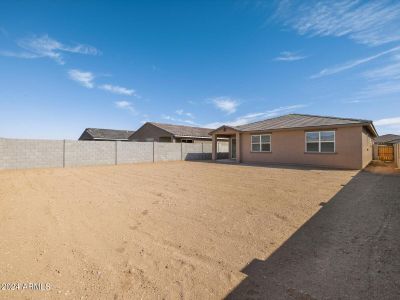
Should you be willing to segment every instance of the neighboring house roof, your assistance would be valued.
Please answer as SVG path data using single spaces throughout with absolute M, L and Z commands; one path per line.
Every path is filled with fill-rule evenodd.
M 148 122 L 148 123 L 153 125 L 166 131 L 176 137 L 181 137 L 202 138 L 212 138 L 209 134 L 209 132 L 213 129 L 207 128 L 196 127 L 180 125 L 167 124 L 152 122 Z
M 86 128 L 79 139 L 79 140 L 84 139 L 103 140 L 128 140 L 129 136 L 131 136 L 134 132 L 135 131 L 123 130 L 104 129 L 96 128 Z
M 392 143 L 399 143 L 400 141 L 400 135 L 391 134 L 387 134 L 385 135 L 379 136 L 376 138 L 375 139 L 375 143 L 379 144 Z
M 342 118 L 326 116 L 322 116 L 303 114 L 289 114 L 281 116 L 260 121 L 243 125 L 231 127 L 239 131 L 262 131 L 298 128 L 321 127 L 327 126 L 346 125 L 362 124 L 363 125 L 370 125 L 372 133 L 377 136 L 376 130 L 370 120 L 357 119 L 347 118 Z

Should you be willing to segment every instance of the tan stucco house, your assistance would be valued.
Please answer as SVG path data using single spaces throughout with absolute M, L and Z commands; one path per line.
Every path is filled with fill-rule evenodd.
M 216 160 L 216 140 L 222 137 L 229 138 L 229 158 L 238 162 L 251 163 L 264 163 L 293 164 L 352 169 L 362 169 L 371 161 L 373 152 L 372 147 L 374 138 L 378 136 L 372 121 L 367 120 L 309 115 L 301 114 L 291 114 L 239 126 L 222 126 L 210 132 L 213 142 L 213 159 Z
M 152 141 L 161 142 L 184 143 L 190 143 L 207 142 L 211 143 L 211 137 L 208 133 L 213 129 L 207 128 L 197 127 L 180 125 L 159 123 L 153 122 L 146 122 L 132 134 L 129 138 L 130 141 Z M 220 141 L 227 141 L 227 139 L 219 138 Z

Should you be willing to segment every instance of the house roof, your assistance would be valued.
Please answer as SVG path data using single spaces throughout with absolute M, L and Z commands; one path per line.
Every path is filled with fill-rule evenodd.
M 182 125 L 166 124 L 153 122 L 149 122 L 149 124 L 151 124 L 168 132 L 174 136 L 179 137 L 183 137 L 204 138 L 212 138 L 209 134 L 209 132 L 213 129 L 207 128 L 206 128 L 187 126 Z
M 375 143 L 399 143 L 400 141 L 400 135 L 390 134 L 384 134 L 386 135 L 379 136 L 376 138 L 375 139 Z
M 98 140 L 128 140 L 129 136 L 131 136 L 134 132 L 135 131 L 123 130 L 104 129 L 96 128 L 86 128 L 81 137 L 86 133 L 90 135 L 93 139 Z
M 303 114 L 290 114 L 281 116 L 260 121 L 238 126 L 231 127 L 239 131 L 262 131 L 275 130 L 297 128 L 322 127 L 327 126 L 346 125 L 361 124 L 370 125 L 372 131 L 374 135 L 377 135 L 376 131 L 371 121 L 362 119 L 342 118 L 337 117 L 323 116 Z

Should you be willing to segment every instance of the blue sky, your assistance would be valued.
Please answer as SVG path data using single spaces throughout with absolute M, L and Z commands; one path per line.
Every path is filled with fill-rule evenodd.
M 306 1 L 302 3 L 286 1 L 181 1 L 0 1 L 0 137 L 76 139 L 86 127 L 92 127 L 134 130 L 147 121 L 214 127 L 224 124 L 237 125 L 288 113 L 302 113 L 360 118 L 374 120 L 379 133 L 400 133 L 400 3 L 396 1 Z

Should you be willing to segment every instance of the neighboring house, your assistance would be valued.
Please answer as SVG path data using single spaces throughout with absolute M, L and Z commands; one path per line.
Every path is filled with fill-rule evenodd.
M 377 137 L 377 133 L 372 121 L 366 120 L 298 114 L 291 114 L 239 126 L 222 126 L 210 132 L 213 138 L 213 159 L 216 159 L 215 142 L 217 138 L 222 137 L 229 138 L 230 142 L 229 153 L 230 158 L 240 162 L 251 162 L 297 164 L 352 169 L 363 169 L 372 159 L 372 152 L 373 139 Z
M 400 135 L 391 134 L 387 134 L 385 135 L 379 136 L 375 138 L 374 142 L 378 145 L 390 145 L 398 143 L 400 143 Z
M 128 141 L 128 139 L 134 132 L 135 131 L 121 130 L 104 129 L 94 128 L 86 128 L 80 137 L 79 140 L 86 140 L 107 141 Z
M 385 161 L 392 161 L 397 159 L 396 155 L 397 153 L 396 152 L 398 148 L 395 149 L 395 145 L 400 143 L 400 135 L 388 134 L 380 136 L 378 136 L 374 141 L 374 156 L 373 154 L 374 159 Z
M 212 138 L 209 134 L 212 129 L 206 128 L 187 126 L 180 125 L 166 124 L 151 122 L 147 122 L 137 130 L 130 136 L 129 140 L 136 141 L 147 141 L 188 143 L 205 142 L 211 142 Z

